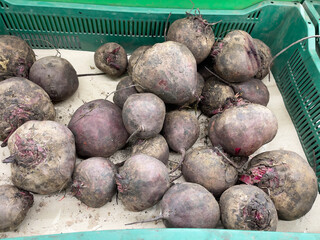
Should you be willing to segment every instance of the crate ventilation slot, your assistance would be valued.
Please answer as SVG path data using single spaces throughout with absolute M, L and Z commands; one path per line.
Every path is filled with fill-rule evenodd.
M 7 30 L 22 31 L 31 31 L 43 33 L 44 32 L 60 33 L 89 34 L 119 36 L 129 36 L 152 37 L 160 37 L 164 35 L 165 25 L 166 21 L 151 21 L 153 20 L 146 21 L 124 20 L 115 20 L 106 18 L 102 19 L 77 17 L 37 15 L 17 13 L 8 13 L 2 14 L 1 12 L 1 17 L 5 24 Z
M 248 32 L 250 35 L 253 29 L 254 29 L 255 23 L 240 22 L 236 22 L 232 23 L 233 22 L 225 23 L 221 22 L 221 23 L 216 24 L 213 30 L 214 30 L 214 34 L 217 40 L 222 39 L 224 38 L 226 34 L 233 30 L 242 30 Z
M 9 7 L 6 3 L 0 0 L 0 8 L 3 9 L 8 9 Z
M 256 11 L 250 14 L 249 14 L 247 18 L 250 19 L 258 19 L 260 15 L 261 11 L 261 10 L 257 11 Z
M 17 33 L 13 35 L 16 35 L 27 41 L 29 45 L 33 48 L 37 48 L 39 49 L 46 48 L 44 49 L 51 48 L 61 48 L 68 49 L 81 50 L 80 39 L 76 36 L 60 36 L 58 35 L 40 34 Z
M 296 50 L 288 61 L 287 64 L 287 68 L 284 68 L 278 77 L 279 77 L 278 85 L 283 93 L 282 96 L 285 96 L 285 101 L 299 134 L 301 142 L 302 140 L 309 159 L 314 159 L 310 164 L 313 168 L 320 167 L 320 148 L 319 144 L 320 138 L 320 95 L 314 85 L 298 50 Z M 313 126 L 311 130 L 309 123 L 308 117 L 308 115 Z M 319 138 L 313 138 L 315 133 Z M 304 108 L 301 108 L 301 101 L 302 101 Z M 307 115 L 304 114 L 306 110 Z

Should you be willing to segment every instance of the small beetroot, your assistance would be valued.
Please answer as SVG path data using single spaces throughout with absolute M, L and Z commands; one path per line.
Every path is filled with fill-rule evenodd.
M 116 191 L 116 185 L 115 180 L 116 168 L 113 163 L 109 160 L 105 158 L 98 157 L 94 157 L 85 160 L 76 166 L 73 176 L 72 192 L 74 193 L 75 197 L 85 204 L 90 207 L 97 208 L 101 207 L 111 200 L 114 195 Z
M 136 137 L 139 138 L 150 138 L 156 136 L 162 129 L 165 117 L 166 108 L 164 102 L 158 97 L 154 94 L 150 93 L 139 93 L 130 95 L 126 101 L 123 106 L 122 113 L 122 117 L 124 125 L 127 130 L 129 134 L 131 134 L 130 138 Z
M 138 154 L 129 158 L 119 170 L 119 174 L 116 175 L 116 181 L 119 194 L 119 198 L 126 208 L 131 211 L 141 211 L 153 206 L 159 201 L 170 186 L 170 178 L 166 166 L 159 160 L 144 154 Z

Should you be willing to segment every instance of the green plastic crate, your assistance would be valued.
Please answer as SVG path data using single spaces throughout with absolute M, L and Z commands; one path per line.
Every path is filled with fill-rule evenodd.
M 184 17 L 186 12 L 191 9 L 179 9 L 136 7 L 130 7 L 92 4 L 44 2 L 27 0 L 0 0 L 0 34 L 7 34 L 16 35 L 28 40 L 33 48 L 51 48 L 50 44 L 39 39 L 47 40 L 59 48 L 94 51 L 105 42 L 114 41 L 119 42 L 129 53 L 141 45 L 149 45 L 164 41 L 164 34 L 168 17 L 171 12 L 167 27 L 176 19 Z M 315 169 L 318 179 L 318 185 L 320 190 L 320 62 L 316 50 L 315 39 L 310 39 L 292 47 L 275 60 L 272 71 L 282 96 L 310 165 Z M 297 39 L 315 34 L 315 28 L 301 4 L 297 2 L 264 1 L 243 10 L 214 10 L 202 9 L 201 14 L 210 22 L 222 21 L 214 26 L 214 32 L 217 39 L 223 38 L 230 30 L 237 29 L 245 30 L 255 38 L 259 38 L 269 45 L 274 55 Z M 224 239 L 256 239 L 262 237 L 268 239 L 284 239 L 291 237 L 297 239 L 320 239 L 320 234 L 309 234 L 267 233 L 224 230 L 191 230 L 183 234 L 186 238 L 197 235 L 201 239 L 209 238 Z M 182 239 L 180 230 L 158 229 L 160 230 L 118 231 L 82 233 L 52 236 L 52 238 L 71 239 L 80 239 L 116 237 L 123 239 L 137 239 L 139 235 L 151 240 L 154 233 L 158 233 L 159 238 Z M 22 239 L 38 239 L 42 238 L 34 237 Z
M 315 27 L 315 34 L 319 35 L 320 33 L 320 1 L 313 1 L 307 0 L 303 2 L 303 5 L 311 20 Z M 316 49 L 318 53 L 319 57 L 320 55 L 320 40 L 318 37 L 316 40 Z
M 196 0 L 189 0 L 161 1 L 157 1 L 135 0 L 136 1 L 128 0 L 120 0 L 122 1 L 114 0 L 41 0 L 47 2 L 59 2 L 92 4 L 103 5 L 133 7 L 140 7 L 163 8 L 174 8 L 191 9 L 194 3 L 196 8 L 204 9 L 227 10 L 239 10 L 244 9 L 258 3 L 263 2 L 260 0 L 230 0 L 218 1 Z M 298 0 L 292 2 L 303 2 Z M 279 0 L 282 1 L 289 1 L 287 0 Z M 39 1 L 37 0 L 31 0 L 34 1 Z

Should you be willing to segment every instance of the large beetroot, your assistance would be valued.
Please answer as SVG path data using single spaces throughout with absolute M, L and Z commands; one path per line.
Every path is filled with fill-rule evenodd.
M 232 155 L 245 156 L 251 155 L 263 145 L 271 141 L 276 135 L 278 128 L 278 123 L 276 118 L 272 111 L 266 107 L 259 104 L 245 103 L 246 102 L 241 103 L 242 99 L 239 99 L 234 103 L 239 106 L 232 106 L 226 109 L 221 113 L 215 115 L 210 119 L 209 126 L 209 138 L 214 146 L 221 146 L 227 152 Z
M 197 67 L 195 58 L 187 47 L 181 43 L 170 41 L 162 43 L 158 43 L 147 49 L 134 66 L 132 74 L 132 78 L 135 84 L 139 84 L 145 92 L 151 92 L 157 95 L 166 103 L 179 105 L 183 105 L 190 102 L 195 95 L 197 84 Z
M 41 194 L 50 194 L 62 190 L 66 188 L 71 179 L 75 164 L 76 158 L 74 137 L 71 131 L 65 126 L 57 122 L 51 121 L 40 121 L 32 120 L 27 122 L 18 128 L 9 139 L 8 146 L 11 156 L 2 161 L 6 163 L 12 162 L 11 169 L 11 179 L 15 186 L 25 190 Z
M 234 185 L 235 185 L 238 179 L 238 172 L 235 167 L 231 166 L 224 158 L 221 154 L 213 149 L 206 147 L 199 147 L 191 150 L 186 156 L 184 162 L 182 166 L 182 172 L 184 177 L 188 182 L 192 182 L 197 183 L 205 187 L 209 191 L 216 197 L 219 197 L 225 190 Z
M 219 202 L 221 211 L 221 220 L 224 226 L 229 229 L 251 230 L 274 231 L 276 230 L 278 221 L 277 211 L 272 201 L 268 195 L 263 191 L 257 187 L 254 186 L 241 184 L 233 186 L 228 189 L 222 194 Z
M 259 69 L 261 65 L 261 60 L 258 54 L 258 50 L 255 44 L 253 39 L 247 32 L 239 30 L 235 30 L 230 32 L 226 35 L 222 41 L 218 42 L 214 45 L 212 54 L 214 61 L 213 68 L 216 73 L 225 80 L 229 82 L 243 82 L 248 80 L 252 78 L 257 74 Z
M 167 41 L 174 41 L 179 42 L 187 46 L 194 56 L 198 64 L 202 62 L 209 55 L 215 40 L 215 37 L 212 28 L 208 22 L 199 15 L 194 16 L 192 15 L 187 16 L 187 17 L 179 19 L 173 22 L 170 26 L 167 33 Z
M 84 104 L 77 109 L 73 115 L 68 125 L 68 126 L 75 136 L 77 154 L 82 157 L 108 157 L 114 153 L 125 145 L 129 135 L 125 128 L 122 120 L 121 109 L 113 103 L 107 100 L 97 99 Z
M 141 211 L 153 206 L 159 201 L 170 186 L 170 181 L 168 172 L 166 166 L 159 160 L 147 155 L 143 154 L 138 154 L 129 158 L 119 170 L 119 174 L 116 175 L 116 182 L 118 187 L 119 197 L 121 201 L 128 210 L 133 211 Z
M 317 178 L 313 170 L 307 162 L 301 156 L 294 152 L 285 150 L 275 150 L 261 153 L 257 155 L 251 160 L 245 173 L 241 175 L 240 180 L 248 184 L 252 184 L 257 186 L 269 194 L 276 207 L 280 219 L 287 220 L 294 220 L 303 216 L 308 212 L 309 212 L 317 196 Z
M 171 228 L 215 228 L 220 218 L 220 213 L 219 204 L 211 193 L 201 185 L 194 183 L 189 183 L 185 182 L 173 185 L 164 195 L 160 203 L 161 214 L 153 219 L 132 223 L 131 224 L 148 222 L 162 219 L 166 227 Z

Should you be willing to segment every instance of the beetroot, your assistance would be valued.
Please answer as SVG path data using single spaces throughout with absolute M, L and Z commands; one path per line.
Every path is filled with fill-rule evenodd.
M 18 77 L 29 78 L 29 72 L 30 68 L 36 60 L 34 51 L 32 49 L 24 40 L 16 36 L 10 35 L 0 35 L 0 81 L 9 78 L 14 77 Z
M 159 201 L 170 186 L 170 181 L 168 172 L 166 166 L 159 160 L 144 154 L 138 154 L 129 158 L 119 170 L 119 174 L 116 175 L 116 181 L 120 200 L 127 209 L 131 211 L 141 211 L 153 206 Z
M 259 69 L 256 75 L 255 74 L 255 78 L 262 80 L 263 78 L 267 76 L 272 65 L 271 60 L 272 62 L 272 56 L 270 48 L 262 41 L 254 38 L 253 40 L 256 47 L 258 51 L 258 54 L 260 58 L 261 64 Z
M 172 172 L 178 169 L 181 165 L 184 159 L 186 150 L 188 150 L 195 143 L 199 136 L 200 130 L 199 123 L 195 114 L 193 111 L 181 110 L 182 111 L 176 110 L 167 113 L 165 119 L 163 130 L 163 134 L 170 148 L 175 151 L 182 154 L 181 159 L 177 167 L 172 170 Z
M 180 19 L 174 21 L 170 26 L 167 33 L 167 41 L 174 41 L 179 42 L 187 46 L 194 56 L 196 60 L 197 64 L 198 64 L 208 57 L 215 40 L 215 37 L 212 28 L 205 19 L 203 19 L 201 15 L 194 16 L 192 15 L 187 16 L 187 17 Z
M 275 150 L 261 153 L 252 158 L 245 173 L 241 175 L 240 180 L 248 184 L 253 184 L 257 186 L 268 193 L 275 205 L 280 219 L 287 220 L 294 220 L 303 216 L 310 211 L 317 196 L 317 178 L 313 170 L 307 162 L 301 156 L 294 152 L 285 150 Z
M 9 136 L 20 126 L 24 123 L 30 120 L 54 120 L 56 115 L 54 107 L 47 93 L 40 87 L 36 84 L 24 78 L 14 77 L 0 82 L 0 139 L 4 143 L 0 146 L 5 146 Z
M 162 135 L 159 134 L 155 136 L 155 137 L 147 139 L 137 141 L 132 147 L 132 156 L 139 153 L 145 154 L 155 158 L 159 160 L 165 164 L 165 166 L 168 162 L 169 156 L 169 147 L 165 139 Z
M 226 83 L 220 82 L 215 76 L 208 78 L 205 82 L 202 92 L 202 97 L 200 106 L 201 112 L 205 114 L 206 116 L 211 117 L 215 112 L 215 111 L 223 106 L 227 98 L 235 97 L 234 96 L 234 92 L 232 87 L 225 84 Z
M 31 120 L 19 127 L 11 136 L 8 141 L 8 147 L 10 151 L 10 156 L 2 161 L 6 163 L 12 162 L 11 169 L 11 179 L 14 185 L 25 190 L 41 194 L 50 194 L 62 190 L 67 187 L 74 169 L 76 159 L 75 148 L 75 141 L 72 132 L 65 126 L 56 122 L 47 120 L 41 121 Z
M 252 154 L 263 145 L 271 141 L 276 135 L 278 127 L 278 122 L 273 112 L 266 107 L 258 104 L 246 103 L 238 99 L 232 104 L 238 104 L 238 106 L 232 106 L 221 113 L 214 115 L 209 122 L 209 138 L 214 146 L 221 146 L 227 152 L 232 155 L 243 156 L 248 156 Z
M 247 32 L 239 30 L 236 30 L 229 32 L 221 42 L 218 42 L 214 45 L 212 54 L 214 62 L 213 68 L 216 73 L 225 80 L 229 82 L 243 82 L 248 80 L 254 77 L 257 73 L 261 65 L 261 61 L 255 44 L 254 43 L 253 39 Z
M 278 219 L 277 212 L 273 203 L 269 196 L 263 191 L 257 187 L 249 185 L 237 185 L 231 187 L 224 192 L 221 196 L 220 200 L 221 220 L 224 226 L 228 229 L 253 230 L 274 231 L 276 230 Z
M 110 156 L 125 145 L 129 135 L 126 130 L 123 123 L 121 113 L 121 109 L 113 103 L 107 100 L 97 99 L 84 104 L 77 109 L 73 115 L 68 125 L 68 126 L 73 133 L 75 137 L 77 154 L 82 157 L 108 157 Z
M 95 52 L 94 56 L 94 60 L 96 67 L 111 77 L 118 77 L 120 76 L 126 71 L 128 62 L 127 61 L 127 54 L 125 50 L 122 46 L 117 43 L 113 42 L 108 42 L 98 48 Z
M 12 231 L 16 230 L 19 225 L 25 218 L 29 210 L 32 206 L 34 201 L 33 195 L 27 191 L 21 190 L 16 187 L 12 185 L 1 185 L 0 188 L 0 232 L 5 231 Z
M 255 103 L 260 104 L 266 107 L 269 101 L 269 92 L 267 87 L 261 80 L 257 79 L 251 79 L 245 82 L 237 83 L 232 84 L 232 86 L 233 90 L 243 98 L 251 102 L 251 103 Z
M 232 186 L 237 182 L 238 178 L 238 173 L 237 169 L 229 164 L 219 153 L 212 149 L 207 147 L 199 147 L 191 150 L 186 156 L 184 162 L 182 166 L 182 172 L 184 177 L 186 181 L 200 184 L 213 194 L 215 197 L 219 197 L 225 190 Z
M 30 69 L 29 79 L 33 82 L 37 84 L 45 90 L 48 94 L 53 102 L 59 102 L 64 100 L 68 98 L 74 94 L 78 88 L 79 84 L 77 74 L 70 62 L 63 58 L 54 56 L 50 56 L 39 59 L 35 62 Z
M 167 227 L 182 228 L 214 228 L 217 224 L 220 218 L 220 211 L 219 206 L 217 202 L 210 192 L 200 185 L 193 183 L 183 183 L 179 184 L 176 184 L 169 189 L 165 194 L 162 199 L 160 205 L 165 226 Z
M 156 218 L 139 222 L 131 223 L 131 224 L 148 222 L 162 219 L 166 227 L 171 228 L 215 228 L 220 218 L 220 213 L 219 204 L 211 193 L 199 184 L 183 182 L 173 185 L 164 195 L 160 203 L 161 214 Z
M 114 94 L 113 98 L 113 102 L 120 108 L 122 109 L 125 102 L 130 95 L 137 93 L 136 88 L 132 85 L 134 84 L 130 76 L 126 76 L 122 78 L 121 78 L 118 84 L 117 83 L 116 91 Z
M 150 138 L 156 136 L 161 130 L 164 122 L 166 110 L 165 104 L 160 98 L 155 95 L 151 93 L 140 93 L 130 95 L 126 101 L 123 106 L 122 113 L 122 117 L 124 125 L 127 130 L 129 134 L 131 134 L 130 138 L 134 137 L 143 138 Z
M 115 180 L 116 168 L 113 163 L 109 160 L 105 158 L 98 157 L 94 157 L 85 160 L 76 166 L 73 176 L 73 182 L 71 191 L 74 193 L 75 197 L 85 204 L 90 207 L 97 208 L 101 207 L 111 200 L 114 195 L 116 191 L 116 185 Z
M 166 103 L 181 105 L 181 106 L 189 102 L 195 95 L 197 83 L 197 65 L 194 57 L 187 47 L 180 43 L 171 41 L 169 41 L 162 43 L 158 43 L 146 50 L 134 67 L 132 74 L 132 78 L 135 84 L 139 84 L 143 88 L 145 92 L 151 92 L 155 94 L 159 97 Z

